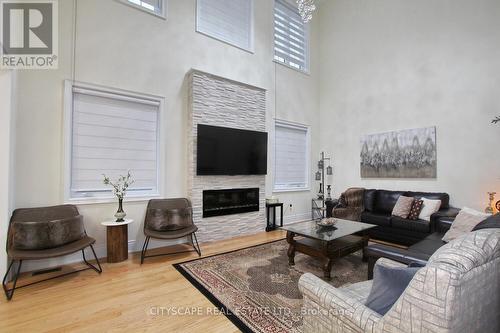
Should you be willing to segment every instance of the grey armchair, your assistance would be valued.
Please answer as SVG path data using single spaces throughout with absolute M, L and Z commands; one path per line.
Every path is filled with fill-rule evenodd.
M 340 288 L 335 288 L 309 273 L 303 275 L 299 281 L 299 286 L 304 298 L 304 332 L 428 332 L 500 332 L 500 229 L 485 229 L 470 233 L 454 240 L 442 247 L 432 255 L 426 266 L 418 271 L 404 292 L 390 310 L 383 316 L 371 310 L 364 305 L 371 288 L 372 281 L 367 281 Z M 376 265 L 399 266 L 403 264 L 382 258 L 377 261 Z
M 189 237 L 194 250 L 201 256 L 201 251 L 195 234 L 198 229 L 194 224 L 192 217 L 192 209 L 191 202 L 185 198 L 176 198 L 172 199 L 158 199 L 150 200 L 148 204 L 144 225 L 144 231 L 145 239 L 141 253 L 141 265 L 146 257 L 150 257 L 180 253 L 189 251 L 184 251 L 172 253 L 150 255 L 146 255 L 150 239 L 159 239 L 168 240 L 177 239 L 185 237 Z
M 96 240 L 86 234 L 82 218 L 75 205 L 59 205 L 61 206 L 16 209 L 12 215 L 9 225 L 6 248 L 10 263 L 2 282 L 4 291 L 8 300 L 12 299 L 23 262 L 27 260 L 37 260 L 63 256 L 81 251 L 84 261 L 88 267 L 62 275 L 66 275 L 88 269 L 92 269 L 101 274 L 102 269 L 93 247 Z M 87 261 L 84 251 L 88 246 L 91 250 L 98 266 L 95 266 Z M 12 279 L 12 287 L 9 288 L 7 280 L 10 272 L 13 268 L 17 262 L 17 268 Z

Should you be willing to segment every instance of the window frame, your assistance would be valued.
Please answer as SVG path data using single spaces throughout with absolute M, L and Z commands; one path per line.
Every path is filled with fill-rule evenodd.
M 274 152 L 273 160 L 273 193 L 290 192 L 296 192 L 311 191 L 311 139 L 310 126 L 303 124 L 279 119 L 275 119 L 274 124 L 274 131 L 273 154 Z M 277 158 L 276 149 L 277 148 L 276 141 L 276 128 L 280 127 L 306 131 L 306 166 L 305 175 L 306 185 L 302 187 L 276 188 L 276 170 Z
M 274 0 L 273 13 L 273 39 L 272 43 L 273 47 L 273 62 L 307 75 L 310 75 L 310 57 L 311 53 L 310 49 L 311 41 L 310 42 L 311 34 L 311 27 L 309 22 L 304 23 L 305 30 L 304 28 L 305 50 L 305 69 L 300 69 L 295 67 L 285 62 L 282 62 L 276 59 L 275 50 L 275 35 L 274 37 L 276 27 L 276 23 L 274 17 L 275 7 L 277 2 L 279 2 L 298 13 L 298 9 L 294 5 L 290 4 L 287 0 Z
M 72 176 L 73 129 L 74 95 L 74 88 L 83 91 L 88 91 L 90 95 L 99 96 L 99 94 L 112 99 L 111 95 L 119 96 L 121 100 L 148 100 L 159 104 L 158 108 L 157 133 L 156 145 L 157 153 L 156 178 L 157 182 L 156 191 L 152 193 L 127 193 L 126 201 L 130 202 L 135 201 L 144 201 L 153 198 L 159 198 L 163 196 L 164 173 L 160 171 L 165 168 L 165 154 L 163 151 L 161 143 L 165 141 L 165 131 L 161 130 L 165 127 L 164 110 L 165 98 L 161 96 L 135 92 L 86 83 L 69 80 L 64 80 L 64 117 L 63 122 L 64 126 L 63 133 L 63 164 L 64 175 L 63 184 L 64 202 L 72 204 L 85 204 L 106 203 L 115 202 L 116 198 L 111 191 L 106 191 L 103 195 L 88 197 L 74 197 L 71 192 Z
M 253 54 L 255 53 L 255 7 L 254 0 L 249 0 L 251 4 L 250 7 L 250 45 L 248 49 L 244 47 L 235 44 L 230 41 L 211 35 L 208 33 L 200 30 L 199 27 L 200 8 L 199 3 L 200 0 L 196 0 L 195 19 L 195 30 L 196 32 L 205 36 L 224 43 L 233 47 L 235 47 L 243 51 Z
M 166 0 L 161 0 L 162 4 L 161 11 L 160 13 L 153 11 L 150 10 L 144 7 L 145 6 L 138 5 L 134 3 L 129 0 L 118 0 L 118 2 L 122 3 L 130 7 L 140 10 L 144 12 L 165 20 L 167 19 L 167 5 L 168 1 Z

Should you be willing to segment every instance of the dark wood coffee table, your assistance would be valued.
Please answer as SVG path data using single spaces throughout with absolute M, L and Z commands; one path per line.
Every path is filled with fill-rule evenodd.
M 334 227 L 322 227 L 318 226 L 316 221 L 299 222 L 282 227 L 287 233 L 287 242 L 289 243 L 288 256 L 290 265 L 294 265 L 295 252 L 303 253 L 314 257 L 324 259 L 326 263 L 323 265 L 324 277 L 330 280 L 332 265 L 336 260 L 359 250 L 363 250 L 363 260 L 365 260 L 365 248 L 368 244 L 369 237 L 363 231 L 377 226 L 375 225 L 339 219 Z

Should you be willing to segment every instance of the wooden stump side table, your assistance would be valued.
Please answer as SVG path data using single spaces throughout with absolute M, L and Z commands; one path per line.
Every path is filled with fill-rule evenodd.
M 122 222 L 109 221 L 101 222 L 101 224 L 107 228 L 106 238 L 107 248 L 107 263 L 116 263 L 121 262 L 128 259 L 128 225 L 134 222 L 132 219 L 126 219 Z

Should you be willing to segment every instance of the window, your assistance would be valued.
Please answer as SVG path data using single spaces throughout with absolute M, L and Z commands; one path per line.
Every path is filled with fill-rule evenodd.
M 134 7 L 145 11 L 158 16 L 165 17 L 166 17 L 166 12 L 164 2 L 164 0 L 121 0 L 121 1 Z
M 308 127 L 305 126 L 277 120 L 275 124 L 275 159 L 274 182 L 274 191 L 282 191 L 305 190 L 309 189 L 309 166 L 310 162 L 309 151 L 309 134 Z
M 162 98 L 129 93 L 80 84 L 73 84 L 69 80 L 66 84 L 66 116 L 67 140 L 68 144 L 66 148 L 67 160 L 66 199 L 99 198 L 108 198 L 112 196 L 110 188 L 102 183 L 104 173 L 112 179 L 117 179 L 119 175 L 125 175 L 130 169 L 135 182 L 129 189 L 127 196 L 147 196 L 159 194 L 159 123 L 160 113 L 163 103 Z
M 253 0 L 197 0 L 197 8 L 196 31 L 207 35 L 248 51 L 253 51 Z
M 296 8 L 286 2 L 286 0 L 275 0 L 274 17 L 274 57 L 275 61 L 307 73 L 309 69 L 309 30 L 308 25 L 302 21 L 301 17 Z

